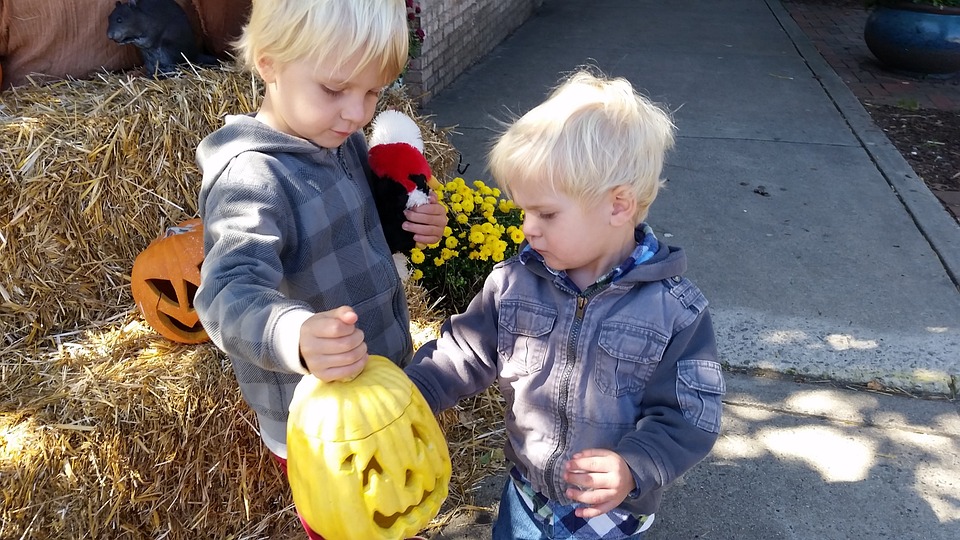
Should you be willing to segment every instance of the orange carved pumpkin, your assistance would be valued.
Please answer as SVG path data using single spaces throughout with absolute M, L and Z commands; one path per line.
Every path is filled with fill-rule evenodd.
M 193 303 L 196 291 L 200 283 L 200 267 L 204 258 L 203 245 L 203 227 L 200 219 L 192 219 L 167 229 L 166 233 L 155 240 L 137 256 L 133 264 L 131 288 L 134 300 L 147 323 L 161 335 L 174 341 L 191 344 L 203 342 L 209 339 L 200 322 Z

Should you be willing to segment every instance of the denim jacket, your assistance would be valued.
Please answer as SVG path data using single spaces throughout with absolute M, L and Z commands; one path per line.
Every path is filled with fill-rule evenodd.
M 682 277 L 687 262 L 681 249 L 663 246 L 649 262 L 635 267 L 613 282 L 579 291 L 536 259 L 513 258 L 497 265 L 465 312 L 445 321 L 438 339 L 421 347 L 406 370 L 435 412 L 451 407 L 461 398 L 477 394 L 496 381 L 506 402 L 506 456 L 543 496 L 563 504 L 573 504 L 564 494 L 563 466 L 576 452 L 593 447 L 615 450 L 629 465 L 638 488 L 619 507 L 636 514 L 653 514 L 659 506 L 663 489 L 707 455 L 719 435 L 722 397 L 725 388 L 706 300 L 694 283 Z

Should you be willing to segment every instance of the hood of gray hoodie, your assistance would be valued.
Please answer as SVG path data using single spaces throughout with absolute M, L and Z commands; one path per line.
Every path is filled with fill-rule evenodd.
M 245 152 L 254 151 L 269 154 L 285 153 L 290 154 L 315 154 L 318 161 L 338 150 L 320 147 L 304 139 L 286 134 L 273 129 L 256 119 L 251 115 L 230 115 L 226 117 L 224 127 L 212 133 L 201 141 L 196 151 L 196 161 L 202 172 L 203 181 L 198 203 L 201 213 L 205 205 L 206 195 L 225 169 L 235 157 Z M 358 137 L 362 140 L 362 135 L 354 134 L 351 138 Z

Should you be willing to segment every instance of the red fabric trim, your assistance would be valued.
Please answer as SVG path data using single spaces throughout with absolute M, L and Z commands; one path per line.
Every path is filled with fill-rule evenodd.
M 431 175 L 429 164 L 423 155 L 414 147 L 405 142 L 378 144 L 369 150 L 369 162 L 372 170 L 378 178 L 388 178 L 403 185 L 407 193 L 412 192 L 417 186 L 409 179 L 411 175 L 421 174 L 429 179 Z

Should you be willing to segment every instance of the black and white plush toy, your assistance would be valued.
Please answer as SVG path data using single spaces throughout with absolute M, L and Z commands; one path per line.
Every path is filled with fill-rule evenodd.
M 369 163 L 374 177 L 371 186 L 386 238 L 392 252 L 408 253 L 415 245 L 412 233 L 402 229 L 402 223 L 406 220 L 404 210 L 428 202 L 430 188 L 438 184 L 423 153 L 424 148 L 420 129 L 412 118 L 398 111 L 388 110 L 380 113 L 374 120 L 369 143 Z

